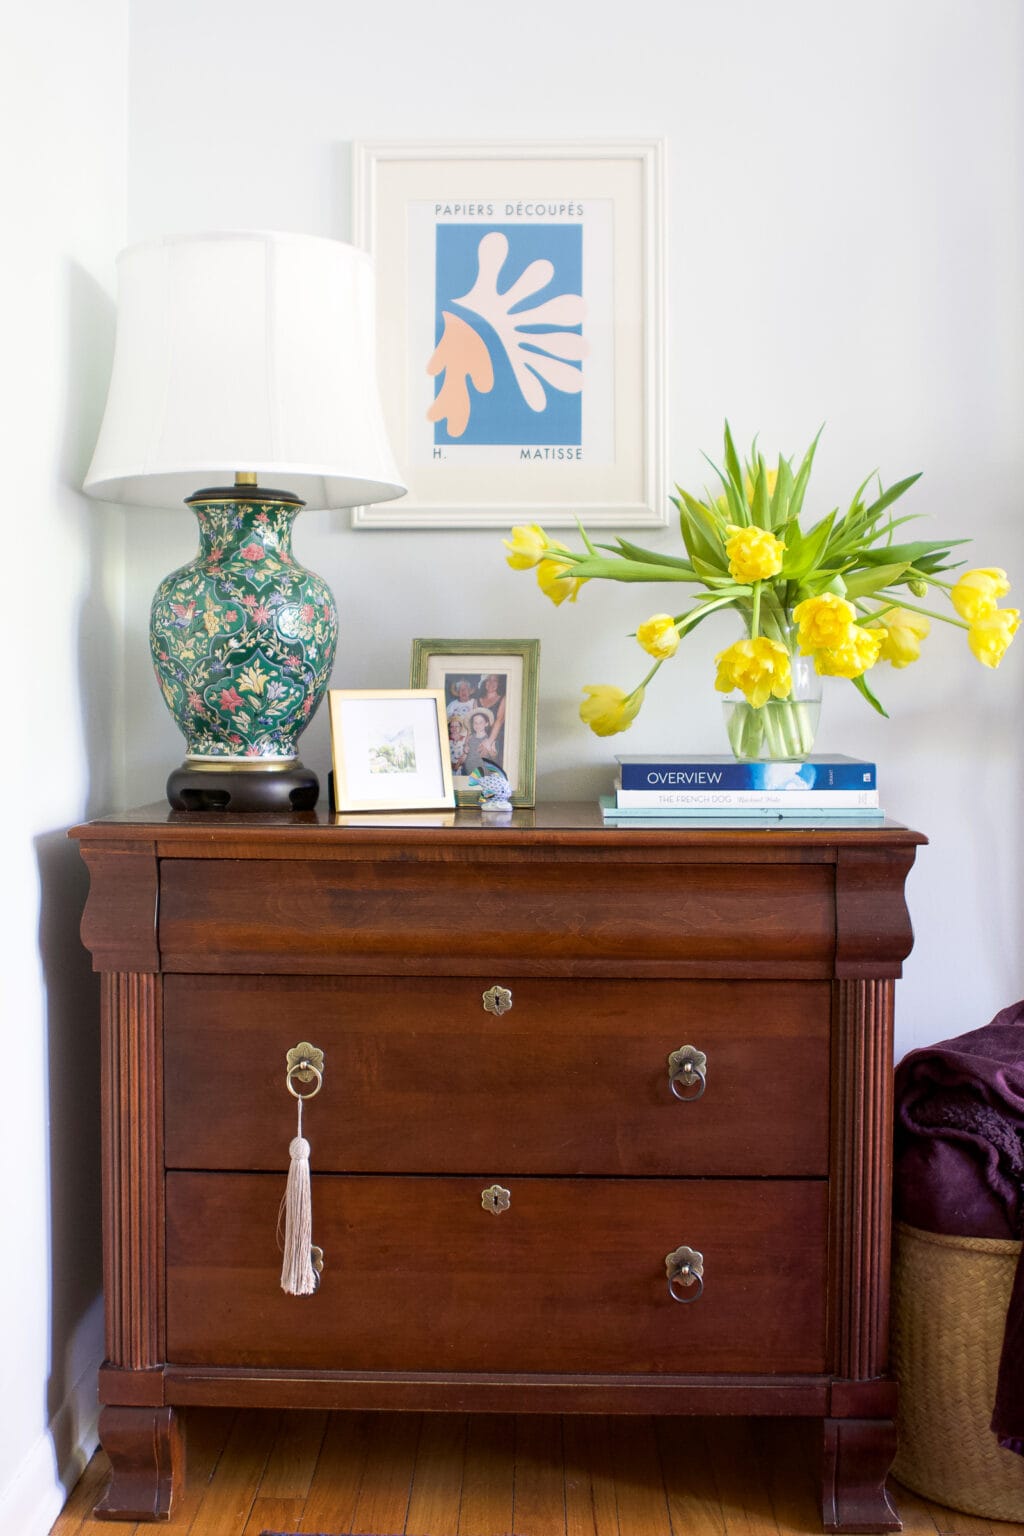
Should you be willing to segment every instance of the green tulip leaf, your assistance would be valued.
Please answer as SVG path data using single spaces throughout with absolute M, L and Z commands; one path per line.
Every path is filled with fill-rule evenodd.
M 896 545 L 886 545 L 876 548 L 867 548 L 858 552 L 858 560 L 862 563 L 876 564 L 903 561 L 925 570 L 945 568 L 931 564 L 926 566 L 925 562 L 933 562 L 936 558 L 944 562 L 952 547 L 970 542 L 966 539 L 941 541 L 917 541 Z
M 720 564 L 716 562 L 707 562 L 695 556 L 692 561 L 693 570 L 701 580 L 718 585 L 723 581 L 732 582 L 733 580 L 728 570 L 727 564 Z
M 692 567 L 689 561 L 677 556 L 648 550 L 635 545 L 619 536 L 613 551 L 625 558 L 635 561 L 667 566 L 689 571 L 692 575 Z M 598 548 L 611 549 L 613 546 L 599 545 Z
M 830 538 L 835 516 L 834 511 L 819 522 L 806 536 L 801 533 L 798 525 L 791 522 L 785 532 L 786 553 L 783 560 L 782 575 L 786 580 L 800 580 L 819 565 Z
M 583 556 L 574 561 L 569 576 L 584 579 L 604 579 L 630 583 L 658 581 L 692 581 L 706 579 L 691 570 L 676 568 L 649 562 L 597 556 Z
M 863 675 L 850 679 L 853 685 L 876 711 L 885 718 L 889 718 L 888 713 L 872 692 Z
M 825 427 L 821 426 L 806 453 L 795 478 L 790 503 L 790 517 L 795 518 L 799 517 L 810 476 L 817 444 Z
M 846 594 L 850 599 L 872 595 L 900 581 L 905 575 L 909 567 L 908 561 L 858 571 L 850 571 L 845 575 Z
M 756 473 L 753 484 L 752 518 L 755 526 L 764 529 L 771 527 L 767 469 L 763 456 L 758 456 Z
M 773 531 L 777 531 L 788 523 L 791 517 L 790 504 L 793 488 L 793 476 L 789 462 L 780 454 L 776 474 L 776 483 L 771 502 L 770 515 L 770 526 Z
M 866 517 L 875 519 L 883 510 L 894 502 L 921 478 L 921 472 L 918 472 L 896 483 L 881 495 L 871 506 L 866 509 Z
M 744 592 L 749 595 L 751 589 L 747 587 L 725 595 L 708 597 L 699 601 L 679 622 L 681 632 L 689 632 L 705 619 L 710 613 L 735 604 L 736 597 Z
M 680 491 L 682 501 L 678 504 L 680 515 L 680 529 L 687 552 L 691 559 L 700 558 L 712 564 L 724 561 L 724 549 L 718 534 L 717 524 L 710 509 L 685 492 Z
M 742 497 L 744 493 L 744 478 L 728 421 L 726 421 L 724 429 L 724 447 L 726 468 L 730 479 Z

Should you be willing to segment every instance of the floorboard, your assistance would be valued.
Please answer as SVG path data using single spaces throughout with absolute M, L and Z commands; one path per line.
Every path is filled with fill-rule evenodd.
M 186 1529 L 207 1536 L 242 1536 L 273 1448 L 280 1422 L 281 1414 L 242 1409 L 236 1416 L 217 1462 L 215 1473 L 206 1483 L 197 1509 Z M 104 1526 L 103 1536 L 112 1536 L 110 1522 Z M 172 1512 L 171 1530 L 179 1527 Z M 182 1521 L 186 1513 L 183 1509 L 179 1517 Z
M 620 1536 L 661 1536 L 669 1527 L 669 1510 L 654 1427 L 654 1420 L 648 1417 L 629 1417 L 614 1422 L 611 1433 L 612 1461 Z
M 392 1536 L 405 1532 L 422 1417 L 413 1413 L 400 1415 L 375 1414 L 368 1428 L 364 1473 L 352 1517 L 351 1530 L 354 1536 Z
M 515 1417 L 502 1415 L 470 1415 L 467 1433 L 458 1532 L 458 1536 L 499 1536 L 512 1530 L 514 1499 L 514 1463 Z
M 260 1498 L 301 1502 L 305 1505 L 319 1457 L 329 1418 L 328 1413 L 303 1411 L 284 1414 L 260 1487 Z
M 515 1536 L 565 1536 L 565 1471 L 563 1455 L 562 1419 L 559 1415 L 520 1416 L 516 1421 L 513 1519 L 512 1530 Z
M 779 1536 L 779 1526 L 776 1520 L 770 1492 L 760 1475 L 761 1467 L 756 1451 L 756 1439 L 763 1427 L 759 1421 L 740 1418 L 718 1420 L 708 1437 L 709 1459 L 714 1473 L 723 1512 L 726 1536 Z
M 676 1536 L 726 1536 L 725 1517 L 715 1471 L 708 1451 L 706 1430 L 702 1420 L 666 1418 L 658 1420 L 656 1427 L 662 1473 L 667 1495 L 671 1527 Z
M 610 1420 L 602 1416 L 572 1416 L 563 1418 L 563 1451 L 565 1466 L 565 1500 L 566 1536 L 620 1536 L 619 1521 L 612 1461 Z
M 816 1470 L 822 1441 L 822 1432 L 818 1421 L 791 1421 L 767 1419 L 755 1423 L 753 1438 L 755 1473 L 768 1496 L 776 1525 L 780 1533 L 816 1536 L 820 1532 L 819 1503 L 820 1494 Z
M 821 1450 L 821 1428 L 812 1421 L 578 1416 L 449 1415 L 193 1410 L 187 1417 L 187 1479 L 169 1521 L 161 1525 L 97 1520 L 91 1514 L 109 1470 L 102 1451 L 92 1459 L 54 1526 L 50 1536 L 261 1536 L 264 1531 L 333 1536 L 819 1536 L 817 1471 Z M 1024 1536 L 1024 1520 L 1013 1524 L 957 1514 L 894 1484 L 893 1499 L 904 1522 L 904 1536 Z
M 351 1529 L 365 1465 L 370 1415 L 337 1413 L 330 1415 L 309 1489 L 303 1517 L 303 1530 L 313 1532 L 348 1533 Z
M 79 1536 L 84 1522 L 89 1520 L 93 1507 L 102 1494 L 107 1478 L 107 1463 L 102 1454 L 97 1454 L 90 1461 L 68 1498 L 62 1512 L 53 1528 L 54 1536 Z M 124 1536 L 128 1536 L 132 1529 L 130 1525 L 124 1527 Z
M 892 1501 L 903 1523 L 904 1529 L 903 1536 L 937 1536 L 937 1528 L 929 1503 L 911 1491 L 893 1483 L 891 1490 Z M 967 1517 L 947 1512 L 949 1519 L 954 1523 Z
M 460 1511 L 467 1432 L 467 1415 L 430 1414 L 423 1415 L 406 1527 L 411 1536 L 451 1536 L 459 1530 Z

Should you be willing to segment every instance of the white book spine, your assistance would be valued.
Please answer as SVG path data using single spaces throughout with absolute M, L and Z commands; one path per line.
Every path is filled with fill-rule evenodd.
M 875 808 L 879 806 L 878 790 L 810 790 L 654 791 L 617 789 L 615 799 L 620 809 L 705 808 L 709 810 L 746 808 L 809 809 L 833 809 L 837 811 L 855 808 Z

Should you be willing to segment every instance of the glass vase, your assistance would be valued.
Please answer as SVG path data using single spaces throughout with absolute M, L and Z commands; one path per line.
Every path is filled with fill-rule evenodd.
M 762 707 L 754 708 L 739 691 L 727 695 L 723 702 L 726 730 L 733 755 L 739 760 L 802 760 L 812 752 L 819 722 L 823 679 L 815 669 L 813 658 L 794 652 L 791 656 L 792 688 L 787 699 L 770 698 Z

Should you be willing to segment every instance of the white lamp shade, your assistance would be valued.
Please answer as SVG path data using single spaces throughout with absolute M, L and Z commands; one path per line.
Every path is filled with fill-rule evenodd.
M 256 472 L 263 486 L 293 492 L 311 507 L 343 507 L 391 499 L 404 493 L 384 429 L 376 378 L 374 274 L 369 254 L 337 241 L 298 234 L 233 232 L 169 238 L 128 248 L 118 257 L 119 299 L 114 365 L 103 423 L 84 487 L 96 498 L 138 505 L 174 506 L 201 488 L 232 483 L 236 472 Z

